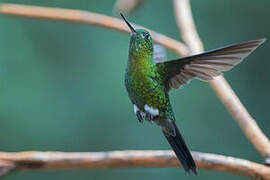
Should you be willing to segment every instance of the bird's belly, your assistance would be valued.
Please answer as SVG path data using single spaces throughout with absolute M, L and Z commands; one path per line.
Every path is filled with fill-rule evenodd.
M 137 106 L 140 110 L 145 111 L 145 108 L 154 112 L 155 109 L 159 110 L 164 109 L 164 107 L 167 103 L 168 99 L 167 95 L 164 90 L 159 84 L 155 83 L 150 79 L 146 79 L 140 78 L 139 80 L 126 82 L 126 85 L 129 96 L 132 102 L 137 105 Z

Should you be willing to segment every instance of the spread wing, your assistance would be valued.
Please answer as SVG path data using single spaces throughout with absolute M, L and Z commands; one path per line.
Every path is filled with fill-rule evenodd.
M 158 70 L 162 77 L 168 92 L 173 88 L 178 88 L 192 79 L 195 78 L 206 81 L 213 79 L 213 77 L 220 75 L 223 71 L 227 71 L 231 69 L 238 64 L 246 57 L 267 39 L 256 39 L 258 40 L 253 40 L 246 42 L 208 51 L 197 55 L 186 57 L 170 61 L 164 62 L 156 62 L 157 64 Z

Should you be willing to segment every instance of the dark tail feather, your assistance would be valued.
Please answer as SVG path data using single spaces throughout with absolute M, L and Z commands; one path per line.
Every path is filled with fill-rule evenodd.
M 197 170 L 196 165 L 190 152 L 186 144 L 175 123 L 173 122 L 176 134 L 175 136 L 169 135 L 165 132 L 163 130 L 163 132 L 165 136 L 175 153 L 177 157 L 182 164 L 183 168 L 188 172 L 191 170 L 196 176 L 197 174 Z

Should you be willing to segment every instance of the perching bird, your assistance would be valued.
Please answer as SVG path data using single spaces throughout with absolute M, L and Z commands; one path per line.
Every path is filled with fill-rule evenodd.
M 210 80 L 219 75 L 224 71 L 228 71 L 238 64 L 261 44 L 266 40 L 264 39 L 258 39 L 209 51 L 196 55 L 181 58 L 174 60 L 164 62 L 156 62 L 153 56 L 153 43 L 150 33 L 143 29 L 134 29 L 121 13 L 122 17 L 127 24 L 131 31 L 129 51 L 129 58 L 126 70 L 125 79 L 126 88 L 130 99 L 134 107 L 134 111 L 140 123 L 144 120 L 156 123 L 161 128 L 164 135 L 174 151 L 177 157 L 180 161 L 184 169 L 189 172 L 190 170 L 195 174 L 197 174 L 197 168 L 192 156 L 177 126 L 176 126 L 174 114 L 170 102 L 168 93 L 174 88 L 178 88 L 185 84 L 192 79 L 195 78 L 206 81 Z

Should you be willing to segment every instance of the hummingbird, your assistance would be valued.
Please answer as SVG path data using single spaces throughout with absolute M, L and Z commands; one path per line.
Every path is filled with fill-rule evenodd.
M 145 120 L 154 123 L 160 127 L 165 137 L 181 163 L 185 171 L 189 172 L 191 171 L 197 176 L 197 167 L 188 147 L 176 124 L 174 114 L 169 97 L 169 92 L 173 89 L 179 88 L 194 78 L 205 81 L 211 80 L 215 77 L 221 75 L 223 71 L 228 71 L 238 64 L 267 39 L 261 39 L 253 40 L 216 49 L 208 51 L 198 54 L 186 57 L 182 57 L 174 60 L 165 61 L 156 60 L 153 52 L 154 50 L 153 41 L 149 32 L 143 29 L 135 29 L 127 20 L 122 13 L 119 13 L 131 31 L 130 35 L 129 54 L 125 77 L 125 85 L 130 99 L 134 107 L 134 112 L 139 122 L 143 122 Z

